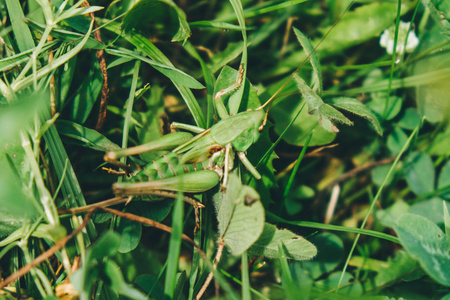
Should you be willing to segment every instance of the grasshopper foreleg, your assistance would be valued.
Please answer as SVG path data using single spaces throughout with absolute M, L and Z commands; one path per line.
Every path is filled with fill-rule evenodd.
M 231 171 L 233 167 L 233 163 L 231 155 L 232 147 L 231 143 L 230 143 L 226 145 L 225 150 L 224 170 L 224 174 L 223 179 L 221 186 L 221 189 L 224 190 L 226 189 L 228 180 L 228 176 L 230 169 Z
M 257 179 L 261 179 L 261 175 L 260 174 L 247 158 L 244 152 L 238 152 L 238 156 L 241 161 L 249 172 Z
M 214 97 L 214 101 L 217 113 L 221 119 L 223 119 L 229 116 L 229 114 L 223 102 L 222 97 L 233 92 L 238 89 L 241 85 L 244 79 L 243 77 L 244 75 L 244 68 L 242 63 L 239 68 L 239 72 L 237 82 L 228 87 L 217 92 Z

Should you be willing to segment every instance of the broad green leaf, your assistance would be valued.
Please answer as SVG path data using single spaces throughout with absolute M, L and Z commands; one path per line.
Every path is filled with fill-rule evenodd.
M 431 199 L 418 202 L 413 204 L 410 208 L 408 212 L 411 213 L 422 216 L 437 224 L 444 224 L 443 214 L 443 210 L 442 206 L 444 201 L 440 198 L 435 197 Z M 450 202 L 444 202 L 448 204 Z
M 140 216 L 150 219 L 154 221 L 159 222 L 163 221 L 169 214 L 172 208 L 174 201 L 171 199 L 164 199 L 160 201 L 134 201 L 127 206 L 133 207 L 133 213 Z
M 429 147 L 428 152 L 430 155 L 449 156 L 450 154 L 450 126 L 446 126 L 442 132 L 438 132 L 429 143 L 430 143 Z
M 326 130 L 330 132 L 337 132 L 339 131 L 333 123 L 334 121 L 346 124 L 347 125 L 352 125 L 353 123 L 342 114 L 331 106 L 323 102 L 323 101 L 306 83 L 301 77 L 295 74 L 293 78 L 297 84 L 297 86 L 308 106 L 308 113 L 315 116 L 322 127 Z
M 186 273 L 186 271 L 182 271 L 177 273 L 176 284 L 174 292 L 174 296 L 173 298 L 174 300 L 183 299 L 183 294 L 184 296 L 183 289 L 187 278 Z
M 402 251 L 397 252 L 394 258 L 390 258 L 386 261 L 382 261 L 365 257 L 352 257 L 350 264 L 355 267 L 376 272 L 377 274 L 374 279 L 363 283 L 366 291 L 379 289 L 393 284 L 399 281 L 409 281 L 417 279 L 424 275 L 418 263 L 412 259 L 409 254 L 402 250 Z
M 382 165 L 374 168 L 371 173 L 372 179 L 375 184 L 379 186 L 381 186 L 383 183 L 391 167 L 390 165 Z M 394 177 L 394 173 L 391 173 L 389 177 L 388 179 L 387 177 L 386 183 L 387 185 L 391 183 Z
M 427 84 L 422 83 L 415 85 L 416 93 L 415 97 L 419 114 L 426 119 L 427 122 L 433 123 L 448 120 L 450 113 L 450 102 L 447 101 L 450 90 L 449 82 L 450 74 L 450 57 L 446 54 L 450 48 L 447 42 L 447 37 L 441 32 L 441 28 L 435 24 L 430 24 L 431 29 L 426 30 L 415 53 L 429 53 L 438 47 L 441 50 L 432 55 L 423 55 L 420 59 L 416 60 L 412 66 L 411 75 L 414 76 L 426 75 L 425 81 L 432 81 Z
M 443 202 L 444 218 L 445 232 L 447 241 L 450 242 L 450 215 L 449 211 L 447 207 L 447 204 L 444 200 Z
M 20 52 L 23 52 L 31 49 L 35 47 L 35 46 L 31 32 L 28 26 L 25 21 L 25 17 L 20 3 L 18 0 L 5 0 L 6 4 L 10 21 L 11 19 L 11 25 L 14 33 L 15 39 L 19 48 Z
M 294 27 L 293 29 L 296 36 L 298 40 L 302 46 L 305 53 L 309 59 L 313 70 L 311 86 L 313 91 L 319 94 L 322 92 L 322 79 L 319 60 L 318 57 L 317 52 L 314 51 L 314 48 L 310 41 L 301 31 Z
M 299 146 L 303 146 L 313 129 L 314 133 L 308 146 L 314 146 L 326 144 L 331 142 L 335 139 L 336 133 L 325 130 L 319 123 L 316 117 L 309 114 L 305 106 L 293 124 L 287 131 L 283 138 L 286 142 Z M 301 108 L 305 102 L 304 100 L 300 101 L 298 100 L 298 96 L 289 96 L 289 97 L 282 99 L 282 101 L 273 105 L 269 112 L 275 123 L 275 130 L 278 135 L 282 133 Z
M 395 19 L 397 8 L 397 3 L 385 2 L 371 2 L 365 5 L 362 5 L 347 13 L 342 17 L 330 33 L 325 38 L 317 50 L 321 59 L 323 59 L 337 53 L 341 53 L 348 48 L 360 44 L 373 38 L 378 38 L 382 31 L 391 26 Z M 294 52 L 291 56 L 287 57 L 281 61 L 275 72 L 271 72 L 271 76 L 283 74 L 291 71 L 301 64 L 305 59 L 307 55 L 303 52 L 302 53 Z M 315 47 L 322 40 L 322 36 L 313 40 L 312 43 Z M 330 27 L 325 28 L 320 28 L 323 34 L 329 31 Z M 401 14 L 407 13 L 407 9 L 402 9 Z M 407 8 L 406 4 L 403 8 Z
M 291 217 L 301 212 L 304 207 L 303 200 L 310 199 L 314 197 L 315 193 L 314 189 L 308 186 L 304 185 L 297 185 L 291 189 L 288 196 L 285 200 L 284 204 L 285 210 Z
M 356 8 L 350 12 L 346 13 L 333 29 L 321 45 L 321 54 L 329 54 L 339 52 L 346 48 L 359 44 L 372 38 L 378 38 L 382 31 L 389 27 L 395 19 L 397 12 L 397 3 L 385 2 L 372 2 Z M 400 13 L 403 14 L 408 11 L 408 7 L 405 5 Z M 323 33 L 327 32 L 330 28 L 321 29 Z
M 120 235 L 112 231 L 108 231 L 102 235 L 88 250 L 86 254 L 86 269 L 96 260 L 101 261 L 105 258 L 112 256 L 116 254 L 120 244 Z
M 178 20 L 178 30 L 171 40 L 174 42 L 176 41 L 185 43 L 192 33 L 187 22 L 185 13 L 171 0 L 140 0 L 129 10 L 124 19 L 122 27 L 125 31 L 129 32 L 135 29 L 143 31 L 151 31 L 144 24 L 148 23 L 149 18 L 153 20 L 157 20 L 164 21 L 164 28 L 170 28 L 171 13 L 168 8 L 172 9 Z
M 22 228 L 23 222 L 19 219 L 15 217 L 11 216 L 8 215 L 4 213 L 0 213 L 0 239 L 6 237 L 5 240 L 1 240 L 0 241 L 0 247 L 3 247 L 11 243 L 10 242 L 9 240 L 6 240 L 9 236 Z
M 157 278 L 153 276 L 148 274 L 144 274 L 137 277 L 135 284 L 139 287 L 150 296 L 152 296 L 152 298 L 159 299 L 163 299 L 164 297 L 164 292 L 163 288 Z
M 0 138 L 0 174 L 0 197 L 1 215 L 0 222 L 4 220 L 4 228 L 6 235 L 9 227 L 13 231 L 17 224 L 23 221 L 32 221 L 39 216 L 44 214 L 42 206 L 40 202 L 39 195 L 35 190 L 34 177 L 30 164 L 24 150 L 20 136 L 24 132 L 24 139 L 29 142 L 26 130 L 32 123 L 36 119 L 38 114 L 43 112 L 46 106 L 44 101 L 47 93 L 37 93 L 34 95 L 24 94 L 18 97 L 17 101 L 9 105 L 2 105 L 0 109 L 0 125 L 3 129 Z
M 371 87 L 375 85 L 381 85 L 381 82 L 383 82 L 383 90 L 370 93 L 371 100 L 366 103 L 366 106 L 375 113 L 376 116 L 380 119 L 390 120 L 396 117 L 400 113 L 402 106 L 402 98 L 395 96 L 390 96 L 389 101 L 389 105 L 387 109 L 387 115 L 385 115 L 386 98 L 386 91 L 388 84 L 388 79 L 384 79 L 384 75 L 380 69 L 374 69 L 367 75 L 363 83 L 362 89 L 366 92 L 371 91 Z
M 429 276 L 441 284 L 446 286 L 450 286 L 450 270 L 448 267 L 450 264 L 450 255 L 448 250 L 450 247 L 450 241 L 445 236 L 444 232 L 434 223 L 423 217 L 407 213 L 400 217 L 396 226 L 395 230 L 402 244 L 410 255 L 419 262 Z
M 405 173 L 405 178 L 407 182 L 409 187 L 414 193 L 418 195 L 422 195 L 430 193 L 434 190 L 435 180 L 435 171 L 433 163 L 431 158 L 428 154 L 424 153 L 417 152 L 413 152 L 408 155 L 406 161 L 407 163 L 404 169 Z
M 346 272 L 343 277 L 342 281 L 340 280 L 341 272 L 334 272 L 325 279 L 315 282 L 315 286 L 323 290 L 323 291 L 327 291 L 334 290 L 338 285 L 340 283 L 341 288 L 339 289 L 338 294 L 343 295 L 350 298 L 358 298 L 362 296 L 363 292 L 363 288 L 360 282 L 356 281 L 351 274 Z
M 218 192 L 214 197 L 214 204 L 216 208 L 219 225 L 219 235 L 224 241 L 234 256 L 239 256 L 244 252 L 256 241 L 263 231 L 265 218 L 264 209 L 260 200 L 259 194 L 252 188 L 248 186 L 242 185 L 239 178 L 233 172 L 229 178 L 227 188 L 225 192 Z
M 138 245 L 140 241 L 142 233 L 142 226 L 140 223 L 124 218 L 118 218 L 116 226 L 117 226 L 117 231 L 120 235 L 121 239 L 120 245 L 117 250 L 121 253 L 126 253 L 130 252 L 135 249 Z M 129 207 L 127 206 L 124 211 L 130 213 L 134 213 L 133 207 Z
M 392 155 L 397 155 L 402 149 L 408 138 L 408 137 L 404 131 L 400 128 L 399 127 L 395 127 L 393 133 L 389 134 L 387 138 L 386 145 L 390 151 Z
M 394 227 L 399 217 L 403 214 L 409 211 L 410 207 L 407 203 L 402 200 L 397 200 L 396 202 L 389 207 L 385 209 L 376 211 L 376 216 L 379 222 L 384 226 L 392 228 Z
M 447 187 L 450 185 L 450 161 L 449 159 L 441 169 L 438 180 L 438 186 L 437 184 L 438 189 L 442 188 Z M 444 194 L 440 196 L 447 199 L 450 199 L 450 192 Z
M 100 133 L 92 129 L 87 128 L 74 122 L 62 120 L 57 120 L 56 125 L 59 133 L 72 139 L 74 143 L 83 145 L 83 146 L 91 148 L 95 150 L 102 151 L 117 150 L 121 148 L 119 146 L 108 139 Z
M 413 130 L 420 124 L 421 120 L 420 116 L 415 108 L 407 108 L 404 114 L 401 118 L 398 124 L 401 127 L 408 130 Z
M 339 98 L 333 98 L 329 103 L 336 107 L 347 111 L 353 113 L 370 121 L 378 134 L 381 135 L 383 134 L 381 126 L 377 118 L 373 112 L 366 106 L 364 104 L 353 98 L 345 97 L 341 97 Z M 412 128 L 413 130 L 417 125 Z
M 288 294 L 290 300 L 291 299 L 306 300 L 314 298 L 311 294 L 314 289 L 313 284 L 314 286 L 314 281 L 311 275 L 307 269 L 303 268 L 303 262 L 292 262 L 288 264 L 290 273 L 292 278 L 293 288 L 292 292 Z M 284 282 L 282 282 L 282 283 L 284 287 Z M 286 289 L 286 293 L 288 292 Z
M 342 241 L 339 237 L 334 234 L 330 233 L 322 233 L 315 236 L 311 239 L 311 243 L 312 243 L 316 246 L 318 253 L 314 260 L 302 262 L 302 267 L 307 270 L 312 278 L 317 279 L 325 273 L 333 271 L 341 262 L 343 258 L 344 250 L 344 246 Z
M 131 286 L 126 283 L 123 277 L 121 269 L 115 262 L 111 260 L 107 260 L 106 263 L 101 265 L 101 268 L 105 275 L 104 281 L 114 290 L 120 295 L 125 296 L 129 299 L 144 300 L 148 300 L 147 296 L 140 291 Z
M 300 236 L 286 229 L 279 229 L 274 225 L 265 223 L 264 230 L 261 236 L 247 252 L 252 254 L 264 256 L 270 258 L 279 258 L 278 245 L 282 244 L 284 248 L 284 252 L 288 259 L 299 260 L 309 260 L 317 255 L 317 248 L 312 243 Z

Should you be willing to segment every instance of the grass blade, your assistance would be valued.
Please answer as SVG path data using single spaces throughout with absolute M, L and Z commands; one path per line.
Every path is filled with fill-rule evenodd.
M 413 138 L 417 133 L 419 129 L 420 125 L 419 124 L 413 132 L 412 132 L 407 141 L 400 152 L 397 156 L 394 162 L 393 162 L 389 171 L 385 177 L 383 182 L 376 194 L 362 223 L 360 228 L 363 229 L 368 219 L 384 188 L 386 184 L 392 173 L 395 169 L 402 155 L 406 151 L 410 144 Z M 339 289 L 341 283 L 354 250 L 355 249 L 360 236 L 359 232 L 355 238 L 355 239 L 342 271 L 340 279 L 338 284 L 336 288 L 336 293 Z
M 154 45 L 145 37 L 137 33 L 133 33 L 132 35 L 122 32 L 119 23 L 110 23 L 106 24 L 105 28 L 119 35 L 120 35 L 136 47 L 138 50 L 143 52 L 147 55 L 152 59 L 158 62 L 171 66 L 174 66 L 167 57 Z M 174 85 L 180 93 L 192 115 L 197 126 L 205 129 L 206 122 L 205 121 L 204 115 L 195 97 L 190 89 L 172 80 Z
M 169 250 L 167 261 L 168 262 L 166 275 L 165 280 L 164 293 L 172 299 L 173 298 L 176 285 L 176 276 L 178 268 L 178 262 L 180 253 L 181 241 L 181 236 L 183 232 L 183 219 L 184 211 L 182 198 L 182 194 L 180 193 L 174 205 L 172 221 L 172 231 L 170 239 Z
M 249 279 L 248 260 L 248 256 L 246 252 L 244 252 L 241 256 L 241 265 L 242 289 L 242 299 L 245 300 L 251 300 L 251 299 L 250 288 L 251 290 Z
M 17 44 L 20 52 L 23 52 L 31 49 L 35 47 L 35 46 L 31 32 L 28 26 L 25 22 L 25 17 L 21 7 L 20 1 L 16 0 L 6 0 L 6 4 L 11 22 L 12 27 Z
M 243 75 L 244 81 L 246 77 L 248 62 L 247 64 L 248 59 L 247 54 L 247 37 L 245 25 L 245 20 L 242 5 L 240 0 L 230 0 L 231 5 L 232 5 L 234 10 L 240 27 L 242 28 L 241 31 L 243 39 L 242 51 L 241 64 L 244 70 Z M 229 99 L 229 113 L 232 115 L 237 113 L 243 96 L 244 90 L 244 85 L 240 86 Z
M 13 83 L 12 88 L 13 91 L 17 91 L 27 86 L 32 83 L 35 78 L 39 79 L 48 74 L 75 56 L 78 52 L 82 50 L 84 46 L 87 41 L 92 30 L 93 22 L 91 22 L 90 28 L 83 39 L 73 49 L 69 51 L 65 54 L 53 60 L 48 64 L 44 67 L 40 69 L 35 73 L 27 77 Z

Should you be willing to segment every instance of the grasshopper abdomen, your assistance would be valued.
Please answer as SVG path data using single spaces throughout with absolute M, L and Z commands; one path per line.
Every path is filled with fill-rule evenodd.
M 202 163 L 182 164 L 180 161 L 180 156 L 172 152 L 168 152 L 170 153 L 165 154 L 146 165 L 144 168 L 131 178 L 131 181 L 146 181 L 163 179 L 172 177 L 199 170 L 206 169 L 206 164 L 205 167 Z

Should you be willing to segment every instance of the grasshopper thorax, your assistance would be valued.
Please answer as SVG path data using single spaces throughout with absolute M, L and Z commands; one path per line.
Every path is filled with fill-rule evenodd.
M 256 110 L 250 110 L 229 117 L 222 120 L 218 123 L 211 127 L 211 134 L 214 140 L 219 144 L 223 146 L 231 143 L 234 149 L 238 151 L 245 151 L 254 143 L 258 140 L 260 133 L 260 128 L 265 119 L 265 112 L 261 109 Z

